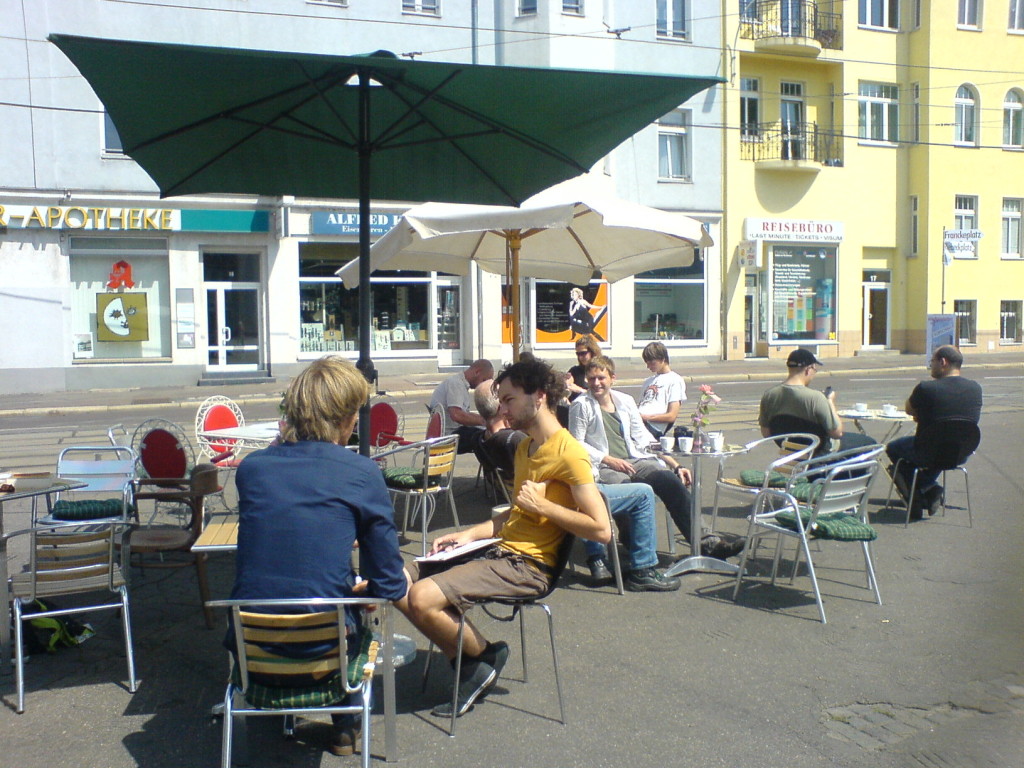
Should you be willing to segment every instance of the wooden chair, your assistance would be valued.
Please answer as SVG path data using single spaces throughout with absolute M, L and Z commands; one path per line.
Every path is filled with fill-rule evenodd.
M 3 537 L 6 552 L 9 541 L 17 537 L 27 537 L 29 541 L 29 563 L 26 571 L 11 577 L 10 594 L 15 636 L 15 652 L 17 703 L 16 712 L 24 712 L 24 667 L 23 622 L 42 617 L 85 613 L 113 609 L 121 611 L 128 669 L 128 690 L 133 693 L 137 690 L 135 671 L 128 594 L 122 570 L 115 560 L 116 543 L 125 526 L 123 522 L 90 523 L 86 531 L 78 521 L 44 526 L 14 532 Z M 27 614 L 23 613 L 22 602 L 71 595 L 80 596 L 95 593 L 113 593 L 117 599 L 83 603 L 71 608 L 48 610 Z
M 191 547 L 202 532 L 205 524 L 205 498 L 221 490 L 218 481 L 218 468 L 211 464 L 199 464 L 192 470 L 186 487 L 169 487 L 158 479 L 139 479 L 140 487 L 153 489 L 136 492 L 136 501 L 170 502 L 185 505 L 191 512 L 188 523 L 183 526 L 168 524 L 152 524 L 134 527 L 125 537 L 126 565 L 131 565 L 131 557 L 136 556 L 138 567 L 167 568 L 183 567 L 194 564 L 207 628 L 213 629 L 213 616 L 206 604 L 210 597 L 207 577 L 205 553 L 191 553 Z M 183 560 L 165 561 L 163 555 L 171 552 L 187 553 L 188 557 Z M 147 555 L 159 555 L 159 560 L 142 559 Z
M 284 716 L 286 737 L 292 735 L 295 716 L 303 714 L 362 714 L 362 767 L 369 768 L 371 756 L 371 714 L 374 672 L 378 659 L 378 641 L 365 629 L 359 656 L 350 660 L 342 649 L 347 649 L 345 607 L 375 607 L 386 613 L 389 601 L 377 598 L 264 599 L 211 601 L 205 605 L 209 608 L 228 607 L 234 640 L 231 675 L 225 691 L 222 733 L 222 768 L 231 768 L 234 720 L 255 716 Z M 333 646 L 321 656 L 308 658 L 309 644 Z M 343 703 L 350 694 L 356 695 L 357 703 Z

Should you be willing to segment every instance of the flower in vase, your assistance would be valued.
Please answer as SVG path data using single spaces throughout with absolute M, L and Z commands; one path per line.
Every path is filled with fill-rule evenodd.
M 691 419 L 695 428 L 702 429 L 708 426 L 710 413 L 717 404 L 721 402 L 721 398 L 714 393 L 713 389 L 710 385 L 704 384 L 699 387 L 699 395 L 695 410 Z

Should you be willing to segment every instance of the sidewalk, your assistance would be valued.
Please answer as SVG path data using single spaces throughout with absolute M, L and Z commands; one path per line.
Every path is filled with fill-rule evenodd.
M 127 408 L 154 409 L 173 403 L 200 402 L 212 395 L 221 394 L 240 402 L 276 402 L 287 385 L 287 380 L 279 378 L 276 382 L 256 385 L 234 385 L 210 387 L 188 386 L 96 390 L 0 395 L 0 416 L 60 414 L 122 410 Z M 689 383 L 716 383 L 726 381 L 781 381 L 785 372 L 784 361 L 758 358 L 733 361 L 678 361 L 673 367 Z M 923 356 L 918 354 L 883 354 L 829 359 L 817 378 L 860 373 L 882 374 L 904 371 L 924 378 L 927 374 Z M 379 389 L 399 399 L 429 399 L 434 387 L 448 374 L 432 370 L 423 373 L 380 375 Z M 967 373 L 985 369 L 1014 367 L 1024 369 L 1024 350 L 1018 353 L 967 353 L 965 367 Z M 627 361 L 617 360 L 619 385 L 640 384 L 649 374 L 638 355 Z

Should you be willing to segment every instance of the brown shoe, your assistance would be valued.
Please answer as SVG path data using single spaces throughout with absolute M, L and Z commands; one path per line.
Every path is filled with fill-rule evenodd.
M 349 756 L 353 755 L 360 745 L 361 732 L 353 728 L 347 728 L 336 733 L 332 740 L 327 746 L 327 751 L 336 756 Z

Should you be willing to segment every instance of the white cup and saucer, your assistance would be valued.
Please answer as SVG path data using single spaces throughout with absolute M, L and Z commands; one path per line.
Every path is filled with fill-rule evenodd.
M 663 452 L 668 453 L 672 452 L 674 448 L 676 440 L 673 436 L 662 436 L 660 439 L 660 447 Z
M 858 413 L 862 414 L 866 414 L 868 412 L 868 408 L 867 403 L 859 402 L 854 404 L 853 410 Z
M 893 404 L 887 404 L 882 404 L 882 415 L 889 417 L 894 417 L 898 415 L 898 411 L 897 407 Z
M 678 450 L 683 453 L 691 453 L 693 448 L 693 436 L 685 436 L 677 438 L 678 446 Z

